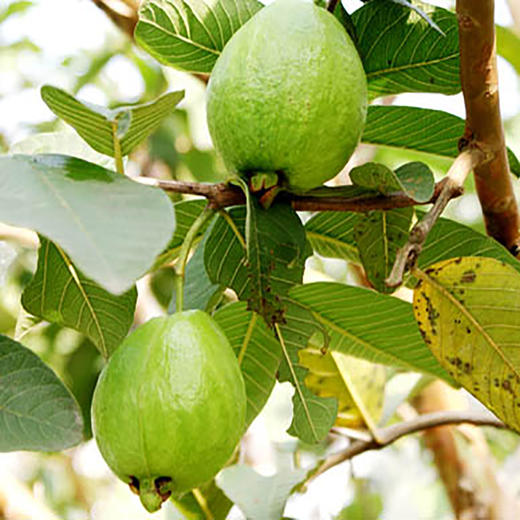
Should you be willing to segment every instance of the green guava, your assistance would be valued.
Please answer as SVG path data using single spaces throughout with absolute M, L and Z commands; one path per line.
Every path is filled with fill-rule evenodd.
M 141 502 L 149 512 L 157 511 L 170 495 L 178 496 L 210 480 L 231 457 L 244 429 L 246 406 L 245 387 L 238 362 L 227 338 L 213 319 L 206 313 L 197 310 L 178 313 L 168 317 L 152 319 L 129 335 L 115 352 L 102 372 L 94 393 L 92 408 L 93 432 L 102 455 L 114 473 L 140 495 Z
M 347 32 L 331 13 L 309 2 L 298 0 L 278 0 L 262 9 L 235 33 L 225 46 L 213 69 L 208 87 L 207 108 L 208 125 L 215 147 L 229 170 L 244 177 L 250 177 L 258 173 L 277 173 L 288 188 L 298 192 L 307 191 L 334 177 L 345 165 L 359 141 L 366 117 L 367 95 L 366 77 L 357 51 Z

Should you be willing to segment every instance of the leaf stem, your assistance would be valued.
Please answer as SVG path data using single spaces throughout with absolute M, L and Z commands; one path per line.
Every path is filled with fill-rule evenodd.
M 124 168 L 122 154 L 121 150 L 120 141 L 117 135 L 117 122 L 112 122 L 112 135 L 113 139 L 114 157 L 116 165 L 116 171 L 119 173 L 124 175 Z
M 177 278 L 176 281 L 176 312 L 181 312 L 183 308 L 184 285 L 185 273 L 188 258 L 192 245 L 200 230 L 209 219 L 214 215 L 215 211 L 208 204 L 195 220 L 185 236 L 179 255 L 178 263 L 176 269 Z

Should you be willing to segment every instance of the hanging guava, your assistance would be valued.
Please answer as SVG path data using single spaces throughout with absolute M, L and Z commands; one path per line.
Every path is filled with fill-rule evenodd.
M 278 0 L 258 13 L 236 32 L 226 45 L 212 72 L 208 88 L 207 108 L 209 129 L 216 148 L 230 171 L 247 178 L 257 174 L 277 174 L 281 183 L 293 191 L 307 191 L 334 177 L 345 165 L 359 141 L 366 117 L 367 94 L 366 77 L 357 51 L 347 32 L 331 13 L 309 2 L 298 0 Z
M 210 480 L 231 457 L 244 429 L 246 405 L 245 388 L 239 365 L 227 338 L 212 318 L 202 311 L 185 311 L 168 317 L 152 319 L 128 336 L 115 352 L 102 372 L 94 394 L 92 414 L 94 435 L 104 459 L 117 476 L 138 493 L 145 508 L 152 513 L 171 495 L 177 496 Z

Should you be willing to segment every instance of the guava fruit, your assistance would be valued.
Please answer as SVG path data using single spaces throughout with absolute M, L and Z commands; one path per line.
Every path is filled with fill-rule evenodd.
M 359 141 L 366 117 L 367 94 L 366 77 L 357 51 L 347 32 L 331 13 L 309 2 L 298 0 L 278 0 L 262 9 L 235 33 L 225 46 L 215 65 L 208 85 L 207 108 L 208 125 L 215 147 L 229 170 L 244 177 L 250 177 L 258 173 L 277 173 L 286 187 L 297 192 L 307 191 L 334 177 L 344 166 Z
M 94 393 L 92 408 L 93 432 L 102 455 L 114 473 L 140 495 L 141 502 L 149 512 L 156 511 L 170 495 L 180 496 L 185 492 L 210 480 L 231 457 L 244 429 L 246 406 L 245 387 L 238 362 L 227 338 L 213 319 L 206 313 L 195 310 L 150 320 L 130 334 L 114 353 L 102 372 Z

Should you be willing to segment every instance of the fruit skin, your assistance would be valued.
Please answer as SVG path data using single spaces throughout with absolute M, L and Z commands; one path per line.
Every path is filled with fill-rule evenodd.
M 197 310 L 178 313 L 168 317 L 152 319 L 128 336 L 115 352 L 102 372 L 94 393 L 92 409 L 93 431 L 99 448 L 106 462 L 118 477 L 139 492 L 143 505 L 151 512 L 160 508 L 161 504 L 171 493 L 179 495 L 210 480 L 230 458 L 243 432 L 246 408 L 245 388 L 239 365 L 227 338 L 213 319 L 206 313 Z
M 259 172 L 280 172 L 286 185 L 294 191 L 307 191 L 333 177 L 343 168 L 359 141 L 366 117 L 367 93 L 365 73 L 356 49 L 345 30 L 332 14 L 324 9 L 300 0 L 278 0 L 260 11 L 235 33 L 224 48 L 213 69 L 208 88 L 207 108 L 209 129 L 215 146 L 230 171 L 246 176 Z

